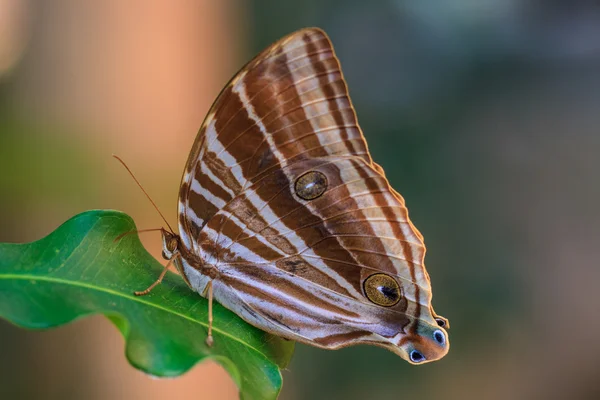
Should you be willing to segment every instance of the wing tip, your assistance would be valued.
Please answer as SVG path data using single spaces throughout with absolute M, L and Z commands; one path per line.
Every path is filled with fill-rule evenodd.
M 307 35 L 311 37 L 318 38 L 324 38 L 330 41 L 330 39 L 326 32 L 322 28 L 314 26 L 312 27 L 307 27 L 299 29 L 287 35 L 282 41 L 285 42 L 294 38 L 301 36 Z

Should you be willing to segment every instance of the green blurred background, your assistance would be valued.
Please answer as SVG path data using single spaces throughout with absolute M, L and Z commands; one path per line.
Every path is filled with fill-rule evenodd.
M 171 221 L 175 221 L 177 191 L 183 166 L 200 123 L 224 83 L 256 52 L 285 34 L 305 26 L 320 26 L 328 32 L 338 53 L 360 121 L 375 160 L 383 166 L 393 186 L 405 197 L 413 221 L 425 236 L 436 311 L 450 319 L 452 348 L 446 359 L 415 368 L 386 350 L 365 346 L 330 352 L 299 345 L 285 377 L 282 399 L 444 398 L 449 399 L 600 399 L 600 298 L 597 287 L 600 279 L 600 7 L 597 2 L 557 0 L 353 1 L 346 0 L 262 1 L 104 1 L 100 2 L 0 0 L 0 241 L 29 241 L 42 237 L 72 215 L 91 208 L 117 208 L 131 214 L 142 229 L 161 226 L 160 218 L 110 154 L 123 156 Z M 218 365 L 205 362 L 180 379 L 153 380 L 131 368 L 124 359 L 122 339 L 109 322 L 98 316 L 49 332 L 29 332 L 0 321 L 0 399 L 237 399 L 236 387 Z M 142 238 L 154 255 L 160 255 L 158 234 Z

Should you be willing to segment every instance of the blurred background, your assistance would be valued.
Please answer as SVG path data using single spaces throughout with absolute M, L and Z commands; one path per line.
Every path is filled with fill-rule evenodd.
M 318 0 L 288 1 L 80 1 L 0 0 L 0 242 L 31 241 L 46 235 L 74 214 L 93 208 L 115 208 L 131 214 L 141 228 L 159 227 L 162 221 L 121 166 L 110 157 L 113 152 L 124 158 L 171 221 L 175 222 L 178 185 L 190 147 L 209 106 L 228 79 L 259 50 L 288 33 L 305 26 L 322 26 L 333 40 L 374 159 L 383 166 L 393 186 L 404 195 L 413 221 L 424 235 L 428 249 L 426 261 L 433 282 L 435 310 L 451 320 L 451 353 L 441 361 L 415 368 L 386 350 L 365 346 L 330 352 L 300 345 L 284 378 L 283 399 L 447 398 L 454 399 L 600 399 L 600 288 L 600 5 L 593 1 L 529 0 L 382 1 Z M 125 362 L 122 337 L 107 320 L 97 317 L 47 332 L 29 332 L 0 321 L 0 399 L 236 399 L 237 388 L 217 364 L 203 363 L 179 379 L 156 380 L 135 370 Z M 160 257 L 159 234 L 142 237 L 153 254 Z

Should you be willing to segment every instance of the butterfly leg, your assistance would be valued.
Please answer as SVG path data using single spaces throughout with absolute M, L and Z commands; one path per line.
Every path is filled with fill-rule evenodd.
M 209 324 L 208 329 L 208 335 L 206 339 L 206 342 L 207 346 L 212 347 L 214 340 L 212 334 L 213 314 L 212 310 L 213 300 L 213 288 L 212 281 L 211 279 L 208 283 L 208 320 Z
M 153 283 L 146 289 L 142 291 L 136 291 L 135 290 L 134 295 L 138 296 L 142 296 L 146 295 L 151 292 L 151 290 L 159 284 L 160 284 L 167 272 L 172 261 L 172 259 L 168 261 L 163 270 L 156 281 Z

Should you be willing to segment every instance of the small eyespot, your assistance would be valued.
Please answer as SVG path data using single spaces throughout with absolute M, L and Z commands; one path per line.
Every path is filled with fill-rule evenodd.
M 440 318 L 435 318 L 436 323 L 437 321 L 438 326 L 443 327 L 447 326 L 446 325 L 446 321 L 444 319 Z
M 364 282 L 363 287 L 366 297 L 372 302 L 378 305 L 386 307 L 390 307 L 398 303 L 401 297 L 400 288 L 395 279 L 388 275 L 381 273 L 370 275 Z
M 425 360 L 425 358 L 420 352 L 416 350 L 412 350 L 409 355 L 412 362 L 417 363 L 421 362 Z
M 295 185 L 295 193 L 301 198 L 305 200 L 312 200 L 321 196 L 326 191 L 328 184 L 326 176 L 322 173 L 318 171 L 310 171 L 297 178 Z
M 444 346 L 446 341 L 446 338 L 444 334 L 441 330 L 436 330 L 435 332 L 434 330 L 433 336 L 434 340 L 441 345 Z

